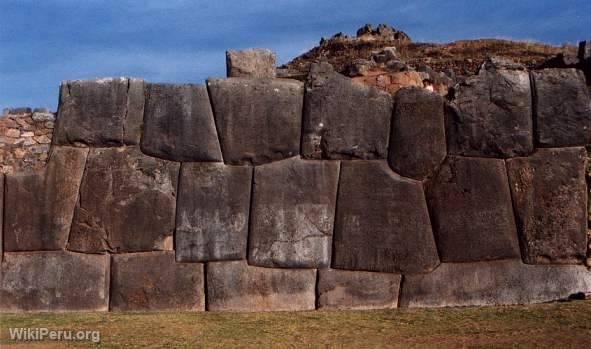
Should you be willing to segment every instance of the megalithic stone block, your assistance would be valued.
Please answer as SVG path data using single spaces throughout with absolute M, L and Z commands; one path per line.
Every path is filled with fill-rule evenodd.
M 394 110 L 388 155 L 388 161 L 392 169 L 403 176 L 421 180 L 432 175 L 443 161 L 447 153 L 446 146 L 444 111 L 444 102 L 442 97 L 423 88 L 403 88 L 395 94 Z
M 90 151 L 80 190 L 80 199 L 76 209 L 67 249 L 88 253 L 119 252 L 133 252 L 172 249 L 175 223 L 176 196 L 178 175 L 180 164 L 147 156 L 136 147 L 123 147 L 121 148 L 95 148 Z
M 275 65 L 276 58 L 274 52 L 268 49 L 252 48 L 251 49 L 239 50 L 226 50 L 226 59 L 227 77 L 274 78 L 276 74 Z
M 231 166 L 220 163 L 184 163 L 181 168 L 178 199 L 176 215 L 176 225 L 175 240 L 176 260 L 180 262 L 192 262 L 226 260 L 246 259 L 247 251 L 248 228 L 252 175 L 252 168 L 245 166 Z
M 586 151 L 582 146 L 571 148 L 539 149 L 531 157 L 510 159 L 507 163 L 510 184 L 520 235 L 524 262 L 529 263 L 581 263 L 585 260 L 587 249 L 587 188 L 585 179 Z
M 249 264 L 268 267 L 309 268 L 329 267 L 330 263 L 333 228 L 339 172 L 339 161 L 315 161 L 292 158 L 281 161 L 256 167 L 254 171 L 254 182 L 249 241 Z
M 443 263 L 434 271 L 428 274 L 405 276 L 401 291 L 400 307 L 478 306 L 538 303 L 566 299 L 575 294 L 591 292 L 591 273 L 585 266 L 571 266 L 529 265 L 523 264 L 518 260 L 502 260 L 496 261 L 469 263 Z
M 387 92 L 381 91 L 374 87 L 363 85 L 335 72 L 330 65 L 324 63 L 312 65 L 306 84 L 306 95 L 305 99 L 302 144 L 302 154 L 305 158 L 318 159 L 381 159 L 386 158 L 392 113 L 392 98 Z
M 218 79 L 209 78 L 207 83 L 212 102 L 217 127 L 219 134 L 224 161 L 233 165 L 252 164 L 257 165 L 298 155 L 300 151 L 300 141 L 303 98 L 303 84 L 297 80 L 279 79 L 260 79 L 240 78 Z
M 519 258 L 520 252 L 505 164 L 502 159 L 452 157 L 447 158 L 436 177 L 427 185 L 427 198 L 440 257 L 443 262 L 463 262 L 510 258 Z
M 310 269 L 275 269 L 250 266 L 244 261 L 233 261 L 231 262 L 213 262 L 207 264 L 207 298 L 208 310 L 217 311 L 282 311 L 311 310 L 315 309 L 315 296 L 316 270 Z
M 11 174 L 6 176 L 6 190 L 5 203 L 6 207 L 4 227 L 4 250 L 10 251 L 60 250 L 65 249 L 78 196 L 80 185 L 84 170 L 88 149 L 69 147 L 53 146 L 46 168 L 38 172 L 32 173 Z
M 2 262 L 3 258 L 4 247 L 3 243 L 4 239 L 4 233 L 3 229 L 4 223 L 3 224 L 4 214 L 4 193 L 5 187 L 4 188 L 5 178 L 4 174 L 0 174 L 0 262 Z
M 402 276 L 398 274 L 337 270 L 331 269 L 321 269 L 318 273 L 318 309 L 356 309 L 360 310 L 369 309 L 373 309 L 396 308 L 398 304 L 399 290 Z
M 412 273 L 428 272 L 440 264 L 431 226 L 427 207 L 421 183 L 410 179 L 403 178 L 391 171 L 386 161 L 360 161 L 342 162 L 338 198 L 334 237 L 334 249 L 332 267 L 338 269 Z
M 223 161 L 207 89 L 204 85 L 188 84 L 146 84 L 146 101 L 143 132 L 141 143 L 141 149 L 146 154 L 165 159 L 175 161 Z
M 48 252 L 20 252 L 16 253 L 8 252 L 4 254 L 4 259 L 0 267 L 0 311 L 5 312 L 36 311 L 107 311 L 109 304 L 109 256 L 72 253 L 63 251 L 50 251 Z
M 111 280 L 111 310 L 133 311 L 146 310 L 205 311 L 205 302 L 203 264 L 195 263 L 176 263 L 173 251 L 160 252 L 139 253 L 112 255 Z
M 511 66 L 510 62 L 498 62 L 488 61 L 480 70 L 478 75 L 469 78 L 464 82 L 458 85 L 453 94 L 453 98 L 448 109 L 447 126 L 448 150 L 449 154 L 480 157 L 500 157 L 504 158 L 527 155 L 533 151 L 533 132 L 531 91 L 529 75 L 526 71 L 505 69 Z
M 586 145 L 591 143 L 591 98 L 585 82 L 585 76 L 580 70 L 572 69 L 544 69 L 539 71 L 532 71 L 531 73 L 535 88 L 534 93 L 535 115 L 537 134 L 537 141 L 541 147 L 558 147 Z
M 62 82 L 60 89 L 60 99 L 58 113 L 53 142 L 58 145 L 83 145 L 101 147 L 139 144 L 144 110 L 144 80 L 132 78 L 105 78 L 93 80 L 78 80 Z

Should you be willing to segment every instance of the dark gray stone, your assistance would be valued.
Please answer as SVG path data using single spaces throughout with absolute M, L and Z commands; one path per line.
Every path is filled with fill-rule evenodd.
M 90 149 L 86 169 L 80 189 L 80 199 L 76 209 L 67 249 L 88 253 L 117 252 L 131 252 L 172 249 L 175 220 L 176 193 L 179 168 L 180 164 L 143 155 L 137 147 L 125 147 L 121 148 L 100 148 Z
M 439 95 L 422 88 L 410 88 L 400 89 L 395 96 L 394 111 L 388 156 L 388 161 L 393 170 L 403 176 L 421 180 L 432 175 L 447 155 L 446 146 L 444 111 L 444 101 Z
M 449 157 L 437 175 L 427 186 L 427 198 L 440 257 L 443 262 L 462 262 L 510 258 L 519 258 L 519 244 L 504 160 L 497 159 Z
M 333 71 L 331 65 L 324 64 L 313 64 L 306 83 L 306 93 L 304 109 L 302 144 L 302 154 L 305 158 L 320 159 L 383 159 L 387 156 L 388 139 L 392 114 L 392 98 L 388 93 L 354 81 Z
M 329 267 L 330 262 L 333 226 L 340 164 L 336 161 L 315 161 L 292 158 L 258 167 L 254 169 L 254 182 L 249 241 L 249 264 L 268 267 L 311 268 Z
M 226 59 L 227 77 L 274 78 L 276 74 L 275 69 L 275 53 L 269 49 L 251 48 L 252 49 L 236 50 L 226 50 Z
M 399 290 L 402 276 L 398 274 L 367 272 L 349 271 L 329 269 L 321 269 L 318 273 L 318 309 L 356 309 L 360 310 L 371 309 L 396 308 L 398 303 Z
M 205 311 L 204 279 L 203 264 L 197 263 L 176 263 L 173 251 L 162 252 L 139 253 L 116 255 L 112 256 L 111 279 L 111 299 L 110 306 L 111 310 L 132 311 L 145 310 Z
M 587 60 L 591 59 L 591 40 L 585 40 L 587 41 L 583 41 L 579 42 L 578 58 L 581 60 Z
M 587 188 L 585 178 L 586 156 L 585 147 L 557 149 L 539 149 L 531 157 L 510 159 L 507 163 L 511 191 L 520 233 L 523 259 L 526 263 L 581 263 L 585 260 L 587 249 Z
M 79 189 L 84 170 L 88 149 L 53 146 L 47 167 L 37 173 L 24 173 L 7 175 L 5 204 L 7 209 L 4 215 L 4 250 L 9 251 L 59 250 L 65 248 L 78 196 Z
M 221 163 L 184 163 L 181 168 L 176 218 L 175 246 L 176 254 L 176 260 L 180 262 L 192 262 L 226 260 L 245 259 L 247 250 L 248 228 L 252 175 L 252 169 L 248 167 L 228 166 Z
M 206 87 L 202 85 L 188 84 L 147 84 L 146 104 L 141 149 L 146 154 L 173 161 L 222 161 L 222 156 L 216 130 L 212 111 Z
M 392 172 L 385 161 L 353 161 L 342 163 L 336 216 L 332 267 L 339 269 L 410 273 L 428 272 L 440 264 L 429 220 L 429 216 L 421 183 L 416 181 L 404 178 Z
M 0 267 L 0 311 L 5 312 L 36 311 L 107 311 L 109 302 L 109 256 L 70 253 L 63 251 L 52 251 L 50 252 L 34 252 L 4 253 L 4 259 Z
M 401 291 L 400 306 L 405 307 L 475 306 L 538 303 L 566 299 L 570 296 L 579 293 L 587 293 L 591 291 L 591 273 L 583 266 L 556 266 L 526 265 L 517 260 L 503 260 L 488 262 L 466 263 L 443 263 L 434 272 L 427 274 L 405 276 Z
M 311 310 L 315 309 L 315 293 L 316 271 L 312 269 L 277 269 L 248 266 L 245 261 L 235 261 L 231 262 L 212 262 L 207 265 L 207 298 L 208 310 L 217 311 L 282 311 Z
M 303 99 L 303 85 L 299 81 L 283 79 L 263 79 L 232 78 L 228 79 L 209 79 L 207 83 L 212 102 L 217 127 L 219 134 L 224 161 L 230 164 L 253 164 L 257 165 L 298 155 L 300 150 L 301 118 Z
M 531 72 L 535 88 L 534 99 L 536 113 L 537 143 L 543 147 L 559 147 L 591 144 L 591 98 L 585 82 L 585 76 L 580 70 L 572 69 L 546 69 Z
M 60 97 L 58 114 L 54 136 L 54 144 L 65 145 L 112 146 L 135 144 L 139 144 L 144 108 L 144 81 L 140 79 L 126 78 L 106 78 L 94 80 L 78 80 L 62 82 L 60 89 Z
M 530 79 L 526 71 L 504 69 L 509 64 L 505 62 L 488 61 L 480 70 L 478 75 L 470 77 L 455 87 L 451 94 L 452 98 L 451 103 L 447 109 L 447 128 L 448 150 L 450 154 L 483 157 L 509 157 L 527 155 L 533 151 L 533 129 Z

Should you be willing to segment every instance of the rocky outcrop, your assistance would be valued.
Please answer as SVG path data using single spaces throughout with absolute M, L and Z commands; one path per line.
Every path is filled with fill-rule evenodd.
M 262 78 L 274 78 L 276 74 L 275 71 L 275 53 L 268 49 L 247 49 L 243 50 L 226 50 L 226 59 L 227 77 L 239 77 Z

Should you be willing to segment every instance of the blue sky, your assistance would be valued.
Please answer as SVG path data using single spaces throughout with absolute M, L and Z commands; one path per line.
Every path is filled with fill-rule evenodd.
M 225 72 L 225 49 L 230 48 L 264 47 L 276 50 L 279 63 L 283 63 L 316 45 L 322 36 L 328 37 L 339 31 L 351 34 L 364 23 L 386 23 L 405 31 L 416 41 L 443 42 L 466 38 L 493 37 L 536 40 L 557 44 L 591 38 L 591 0 L 585 0 L 504 0 L 486 1 L 468 0 L 446 1 L 428 0 L 400 1 L 384 0 L 344 1 L 322 0 L 234 0 L 202 0 L 0 0 L 0 108 L 22 106 L 45 106 L 55 110 L 58 97 L 58 87 L 61 80 L 114 76 L 134 76 L 157 82 L 201 82 L 209 76 L 223 76 Z

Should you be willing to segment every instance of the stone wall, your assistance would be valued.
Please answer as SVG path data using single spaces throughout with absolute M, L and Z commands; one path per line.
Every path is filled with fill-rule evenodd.
M 59 108 L 49 160 L 44 169 L 1 175 L 4 210 L 2 260 L 0 271 L 0 311 L 131 310 L 248 311 L 518 304 L 556 300 L 591 292 L 591 272 L 586 268 L 588 215 L 585 146 L 591 144 L 591 101 L 582 72 L 572 69 L 552 69 L 530 72 L 506 62 L 489 60 L 477 75 L 456 86 L 449 100 L 419 87 L 402 88 L 393 96 L 335 73 L 328 64 L 314 65 L 305 83 L 273 77 L 210 79 L 204 84 L 159 84 L 128 78 L 62 82 Z

